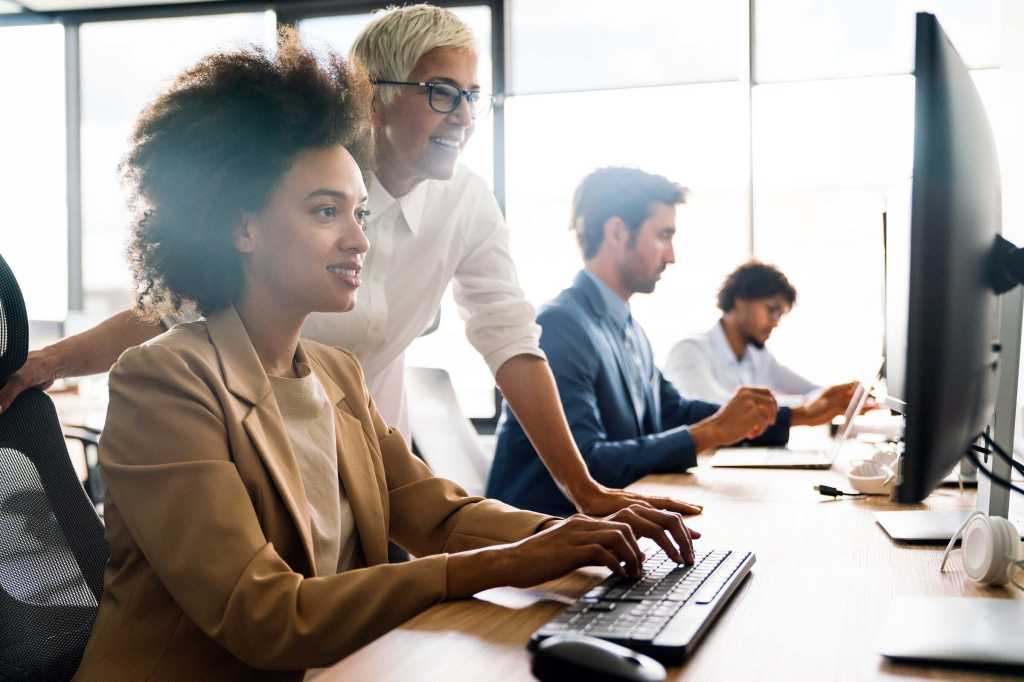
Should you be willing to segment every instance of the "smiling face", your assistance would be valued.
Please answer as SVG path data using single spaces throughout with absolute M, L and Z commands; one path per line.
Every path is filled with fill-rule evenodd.
M 676 232 L 676 206 L 658 202 L 651 202 L 648 216 L 633 235 L 622 256 L 620 268 L 620 277 L 624 288 L 633 293 L 652 293 L 662 273 L 668 265 L 675 262 L 673 239 Z
M 242 254 L 245 279 L 244 296 L 257 296 L 268 305 L 273 304 L 296 315 L 304 315 L 313 312 L 341 312 L 351 310 L 355 305 L 363 257 L 370 246 L 364 231 L 366 216 L 366 189 L 359 169 L 350 153 L 342 146 L 306 149 L 297 155 L 291 167 L 280 180 L 263 210 L 256 214 L 245 215 L 235 240 L 236 249 Z
M 395 88 L 395 97 L 388 105 L 377 104 L 374 114 L 379 176 L 405 191 L 427 178 L 445 180 L 452 177 L 459 155 L 472 134 L 475 123 L 465 100 L 450 114 L 437 113 L 429 107 L 425 88 L 414 86 L 379 86 Z M 477 55 L 469 50 L 444 47 L 428 51 L 405 80 L 412 82 L 445 82 L 467 91 L 480 90 L 477 75 Z
M 778 295 L 765 298 L 751 299 L 736 298 L 732 312 L 741 332 L 745 337 L 748 343 L 757 348 L 763 348 L 770 336 L 785 314 L 789 312 L 791 306 L 784 296 Z

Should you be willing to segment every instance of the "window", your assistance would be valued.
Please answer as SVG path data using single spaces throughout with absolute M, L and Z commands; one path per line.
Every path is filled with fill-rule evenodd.
M 568 284 L 582 262 L 567 223 L 572 191 L 585 174 L 604 164 L 634 165 L 669 177 L 691 188 L 690 202 L 679 211 L 678 262 L 667 270 L 654 296 L 636 296 L 631 305 L 651 337 L 659 360 L 677 338 L 705 329 L 717 316 L 713 296 L 724 275 L 751 255 L 778 263 L 800 289 L 800 302 L 770 342 L 783 360 L 818 381 L 847 379 L 881 348 L 881 213 L 898 201 L 910 175 L 913 135 L 913 39 L 915 11 L 934 11 L 971 69 L 995 130 L 1006 186 L 1018 175 L 1019 159 L 1004 153 L 1019 142 L 1013 50 L 1019 50 L 1003 20 L 1021 12 L 1005 0 L 724 0 L 716 3 L 697 0 L 505 0 L 505 16 L 493 18 L 489 5 L 460 5 L 452 9 L 472 26 L 480 42 L 480 75 L 485 89 L 492 83 L 491 19 L 506 29 L 504 158 L 494 159 L 494 118 L 481 119 L 462 162 L 493 184 L 495 160 L 504 174 L 508 221 L 521 282 L 529 300 L 540 305 Z M 128 225 L 116 168 L 138 111 L 181 69 L 213 49 L 255 42 L 273 43 L 274 14 L 267 12 L 190 16 L 183 5 L 178 18 L 84 23 L 80 32 L 81 134 L 83 272 L 87 318 L 104 315 L 129 303 L 130 280 L 123 254 Z M 0 73 L 0 84 L 19 106 L 0 107 L 0 141 L 10 162 L 0 164 L 4 235 L 0 250 L 25 283 L 32 318 L 63 320 L 68 308 L 64 117 L 63 28 L 52 25 L 0 28 L 0 59 L 25 66 Z M 463 324 L 449 295 L 443 302 L 440 329 L 412 344 L 407 362 L 447 367 L 470 415 L 491 415 L 493 379 L 464 337 Z M 293 5 L 303 37 L 345 53 L 371 13 L 303 18 Z M 1019 241 L 1016 204 L 1007 190 L 1006 233 Z M 864 318 L 854 329 L 845 323 L 848 309 Z M 7 230 L 7 225 L 31 225 L 31 243 L 25 230 Z
M 0 145 L 3 160 L 0 164 L 0 236 L 0 253 L 14 271 L 24 295 L 30 320 L 64 321 L 67 311 L 67 238 L 64 51 L 64 29 L 57 24 L 0 28 L 0 63 L 7 66 L 0 70 L 0 92 L 4 93 L 4 105 L 0 107 Z
M 722 81 L 738 79 L 746 47 L 743 43 L 744 3 L 728 0 L 709 2 L 701 0 L 596 0 L 510 0 L 510 26 L 512 51 L 510 92 L 514 94 L 545 93 L 652 85 Z
M 688 204 L 678 210 L 675 265 L 668 267 L 654 295 L 634 297 L 630 305 L 651 338 L 657 360 L 662 360 L 676 340 L 709 327 L 715 319 L 715 291 L 723 275 L 749 254 L 749 153 L 748 88 L 743 80 L 746 61 L 746 3 L 648 0 L 627 5 L 611 0 L 587 3 L 585 12 L 572 0 L 514 0 L 511 4 L 512 94 L 507 103 L 507 214 L 512 236 L 512 250 L 527 297 L 538 306 L 569 285 L 584 263 L 569 227 L 572 193 L 585 175 L 602 166 L 623 165 L 661 174 L 691 189 Z
M 569 285 L 583 265 L 581 253 L 569 228 L 572 195 L 582 178 L 598 167 L 613 165 L 636 167 L 668 177 L 692 190 L 688 204 L 678 210 L 675 265 L 668 267 L 654 295 L 634 297 L 631 304 L 653 343 L 657 360 L 661 360 L 676 340 L 710 326 L 714 319 L 714 292 L 723 275 L 749 253 L 745 194 L 748 175 L 744 86 L 739 83 L 712 84 L 515 97 L 507 103 L 508 168 L 507 214 L 512 237 L 512 256 L 519 266 L 521 282 L 529 300 L 538 307 Z
M 824 80 L 758 85 L 753 88 L 753 132 L 755 252 L 758 258 L 778 265 L 798 289 L 798 303 L 772 336 L 771 347 L 785 363 L 817 382 L 830 383 L 861 377 L 881 354 L 884 335 L 882 213 L 906 205 L 912 171 L 914 126 L 914 78 L 898 76 Z M 998 70 L 981 70 L 973 74 L 990 112 L 998 111 Z M 997 138 L 1000 118 L 992 116 Z M 910 216 L 898 215 L 889 219 L 906 221 Z
M 932 12 L 937 16 L 969 68 L 979 68 L 999 66 L 1002 47 L 1002 0 L 863 0 L 852 2 L 834 2 L 818 0 L 758 0 L 755 4 L 755 80 L 762 83 L 771 81 L 910 73 L 913 67 L 914 14 L 919 11 Z
M 86 311 L 104 316 L 130 304 L 131 279 L 124 253 L 129 231 L 129 217 L 119 179 L 118 164 L 128 150 L 128 140 L 135 120 L 143 107 L 172 82 L 175 76 L 203 56 L 219 48 L 235 48 L 254 43 L 273 45 L 275 23 L 272 13 L 252 13 L 94 23 L 83 24 L 80 30 L 81 78 L 81 99 L 83 278 Z

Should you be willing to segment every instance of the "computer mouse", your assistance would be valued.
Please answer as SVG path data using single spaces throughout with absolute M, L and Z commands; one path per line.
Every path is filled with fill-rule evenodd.
M 666 670 L 660 663 L 647 656 L 625 647 L 599 639 L 582 635 L 567 634 L 549 637 L 537 646 L 532 665 L 532 673 L 539 681 L 548 682 L 660 682 L 666 679 Z

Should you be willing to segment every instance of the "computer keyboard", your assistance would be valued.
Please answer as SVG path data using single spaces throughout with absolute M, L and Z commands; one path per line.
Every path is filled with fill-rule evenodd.
M 583 634 L 614 642 L 651 656 L 669 665 L 681 663 L 749 572 L 755 560 L 754 553 L 734 550 L 697 551 L 693 566 L 678 565 L 653 543 L 642 547 L 647 557 L 643 565 L 643 575 L 638 578 L 612 576 L 586 593 L 565 610 L 534 633 L 529 644 L 531 649 L 549 636 L 571 633 Z

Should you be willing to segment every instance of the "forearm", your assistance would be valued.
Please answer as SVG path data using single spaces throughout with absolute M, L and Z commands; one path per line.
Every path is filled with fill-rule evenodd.
M 688 427 L 682 426 L 664 432 L 616 441 L 603 440 L 583 445 L 584 457 L 591 475 L 598 483 L 615 488 L 623 488 L 650 474 L 681 472 L 696 465 L 696 445 Z
M 518 355 L 505 362 L 496 374 L 496 382 L 524 431 L 555 481 L 570 500 L 578 504 L 581 498 L 597 487 L 574 441 L 561 404 L 555 381 L 548 364 L 544 359 L 530 355 Z
M 109 318 L 93 328 L 66 338 L 41 350 L 39 354 L 53 369 L 53 378 L 76 377 L 108 371 L 124 350 L 140 344 L 161 333 L 162 328 L 159 322 L 148 322 L 138 318 L 131 310 L 125 310 Z
M 820 421 L 813 418 L 804 406 L 801 405 L 791 408 L 791 426 L 810 426 L 819 425 Z
M 450 554 L 447 560 L 447 599 L 467 598 L 481 591 L 501 586 L 507 585 L 511 582 L 507 575 L 511 563 L 503 547 L 492 547 Z
M 708 418 L 690 427 L 689 431 L 697 453 L 704 452 L 722 445 L 722 439 L 715 422 L 712 418 Z

